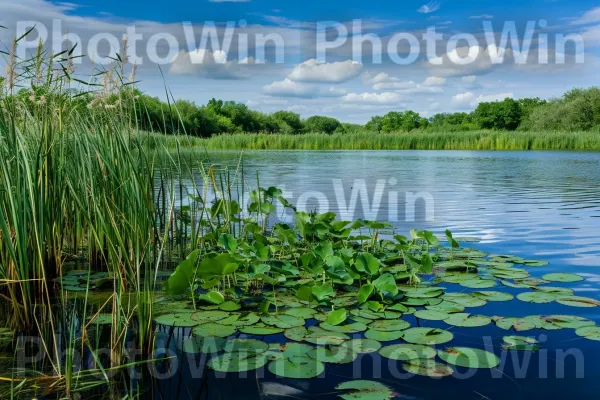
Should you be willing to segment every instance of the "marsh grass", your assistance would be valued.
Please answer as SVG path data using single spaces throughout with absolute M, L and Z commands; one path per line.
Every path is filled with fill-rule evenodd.
M 304 134 L 294 135 L 272 134 L 223 134 L 206 139 L 198 138 L 188 138 L 180 140 L 173 136 L 159 134 L 145 135 L 139 140 L 152 148 L 160 145 L 168 147 L 182 146 L 200 148 L 204 150 L 583 150 L 600 150 L 600 131 L 578 132 L 479 131 L 461 132 L 438 132 L 414 131 L 407 133 L 379 133 L 319 134 Z

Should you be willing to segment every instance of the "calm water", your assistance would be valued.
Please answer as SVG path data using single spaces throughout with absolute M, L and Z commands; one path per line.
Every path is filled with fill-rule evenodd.
M 510 254 L 549 261 L 550 265 L 529 270 L 534 278 L 550 272 L 573 272 L 585 277 L 586 281 L 563 285 L 574 289 L 577 295 L 600 299 L 600 153 L 554 152 L 382 151 L 264 151 L 244 153 L 244 173 L 248 186 L 256 187 L 255 175 L 259 172 L 261 187 L 274 186 L 284 188 L 292 202 L 302 208 L 336 212 L 343 217 L 390 220 L 399 233 L 407 234 L 411 228 L 428 229 L 441 234 L 447 227 L 457 236 L 474 236 L 482 240 L 473 246 L 488 252 Z M 408 379 L 389 373 L 386 359 L 370 355 L 359 357 L 354 366 L 326 364 L 326 378 L 301 381 L 278 379 L 265 370 L 259 380 L 253 376 L 244 380 L 233 377 L 218 379 L 209 371 L 203 380 L 193 380 L 185 369 L 174 379 L 160 384 L 158 389 L 163 393 L 177 394 L 181 398 L 259 398 L 261 390 L 264 398 L 336 398 L 331 392 L 336 383 L 351 379 L 359 364 L 363 379 L 377 378 L 394 388 L 400 398 L 441 399 L 525 399 L 600 398 L 600 343 L 578 338 L 568 328 L 558 331 L 529 331 L 522 334 L 543 340 L 544 352 L 508 354 L 500 368 L 504 374 L 483 369 L 469 379 L 412 377 Z M 557 303 L 534 305 L 515 300 L 507 303 L 490 303 L 486 306 L 467 310 L 475 314 L 513 316 L 560 314 L 579 315 L 600 322 L 600 308 L 572 308 Z M 510 334 L 492 324 L 485 327 L 453 330 L 456 338 L 448 345 L 484 348 L 484 337 L 489 337 L 499 356 L 502 336 Z M 223 152 L 210 154 L 211 162 L 234 169 L 238 163 L 239 152 Z M 495 289 L 515 294 L 522 291 L 499 286 Z M 427 326 L 448 327 L 442 322 L 425 321 Z M 349 207 L 353 194 L 358 199 L 356 208 Z M 525 362 L 529 363 L 523 374 L 516 370 Z M 269 393 L 286 393 L 288 397 L 263 395 Z M 269 337 L 268 341 L 286 341 L 282 337 Z M 459 285 L 445 284 L 449 290 L 456 290 Z M 562 357 L 560 351 L 570 351 L 572 356 Z

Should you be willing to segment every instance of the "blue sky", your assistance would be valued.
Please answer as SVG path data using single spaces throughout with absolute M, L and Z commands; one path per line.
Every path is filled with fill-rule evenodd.
M 176 97 L 204 103 L 213 97 L 243 102 L 254 108 L 267 112 L 286 109 L 308 116 L 317 114 L 328 115 L 350 122 L 364 123 L 373 115 L 380 115 L 393 110 L 412 109 L 426 116 L 441 112 L 470 111 L 480 102 L 512 97 L 537 96 L 547 98 L 560 95 L 571 88 L 599 85 L 600 9 L 595 1 L 547 0 L 521 1 L 430 1 L 416 0 L 367 2 L 363 0 L 295 1 L 252 0 L 244 1 L 207 0 L 155 2 L 136 0 L 86 0 L 63 2 L 43 0 L 21 0 L 17 3 L 0 0 L 0 24 L 10 28 L 0 33 L 4 48 L 17 33 L 17 21 L 35 21 L 48 28 L 48 47 L 54 35 L 68 27 L 71 35 L 78 35 L 85 56 L 94 35 L 106 33 L 120 38 L 130 26 L 144 35 L 138 47 L 142 58 L 151 35 L 168 33 L 180 43 L 170 64 L 160 66 L 147 61 L 138 66 L 139 88 L 152 95 L 163 97 L 165 83 Z M 383 43 L 383 63 L 373 63 L 370 46 L 362 47 L 363 58 L 359 64 L 354 58 L 352 41 L 330 52 L 325 60 L 316 60 L 316 22 L 321 21 L 338 21 L 350 29 L 354 18 L 362 21 L 363 33 L 377 35 Z M 508 54 L 504 62 L 492 63 L 489 43 L 484 41 L 483 24 L 492 22 L 498 40 L 505 23 L 514 21 L 521 40 L 527 21 L 534 21 L 536 25 L 529 55 L 524 66 L 514 62 L 515 50 L 510 43 L 503 48 Z M 237 29 L 230 50 L 206 49 L 202 65 L 190 65 L 190 50 L 181 23 L 191 21 L 196 40 L 207 21 L 215 21 L 221 40 L 226 22 L 244 20 L 246 25 Z M 420 40 L 426 29 L 431 27 L 444 36 L 436 47 L 436 54 L 444 65 L 437 67 L 425 55 L 424 40 L 417 60 L 409 65 L 399 65 L 390 58 L 386 47 L 396 33 L 409 33 Z M 464 66 L 449 63 L 448 39 L 455 34 L 470 34 L 478 39 L 479 55 L 474 63 Z M 253 37 L 257 34 L 277 34 L 285 40 L 283 63 L 275 62 L 275 48 L 267 46 L 262 65 Z M 556 63 L 561 55 L 553 41 L 556 34 L 580 36 L 585 49 L 583 62 L 575 57 L 575 45 L 567 45 L 564 50 L 565 64 Z M 248 65 L 238 65 L 244 54 L 238 54 L 239 33 L 250 34 Z M 541 34 L 548 34 L 548 64 L 539 63 L 543 41 Z M 457 53 L 463 57 L 474 47 L 461 41 Z M 78 66 L 78 73 L 84 78 L 90 71 L 90 62 Z M 52 20 L 61 22 L 60 31 L 52 32 Z M 159 52 L 168 53 L 164 41 L 157 44 Z M 546 20 L 546 26 L 539 27 L 539 20 Z M 398 54 L 408 54 L 403 46 Z M 112 52 L 107 44 L 105 52 Z

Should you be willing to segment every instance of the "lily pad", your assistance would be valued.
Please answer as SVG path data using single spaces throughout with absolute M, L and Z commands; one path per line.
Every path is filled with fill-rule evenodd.
M 586 308 L 600 306 L 600 301 L 590 298 L 586 297 L 574 296 L 566 296 L 564 297 L 559 297 L 556 301 L 561 304 L 568 306 L 575 307 L 581 307 Z
M 199 322 L 196 321 L 191 318 L 194 313 L 192 312 L 179 312 L 177 313 L 172 313 L 161 315 L 155 318 L 154 321 L 159 324 L 168 326 L 179 327 L 192 327 L 198 325 Z
M 286 378 L 297 379 L 307 379 L 314 378 L 322 374 L 325 368 L 322 362 L 306 356 L 293 356 L 293 357 L 272 361 L 268 364 L 268 370 L 275 375 Z
M 284 329 L 282 328 L 267 326 L 263 324 L 256 324 L 252 326 L 245 326 L 239 328 L 240 332 L 245 334 L 259 336 L 264 336 L 278 334 L 284 332 Z
M 206 322 L 197 326 L 192 329 L 192 334 L 199 337 L 217 337 L 224 338 L 232 335 L 236 332 L 236 328 L 231 326 L 210 322 Z
M 240 352 L 250 354 L 258 354 L 266 352 L 269 348 L 269 345 L 265 342 L 254 339 L 234 339 L 226 341 L 221 348 L 226 352 Z
M 411 328 L 405 331 L 404 330 L 403 340 L 409 343 L 416 344 L 431 345 L 447 343 L 453 339 L 453 335 L 451 332 L 440 329 L 434 328 L 424 328 Z
M 542 276 L 542 279 L 553 282 L 562 282 L 567 283 L 581 281 L 585 279 L 581 276 L 576 274 L 568 273 L 551 273 Z
M 230 315 L 225 311 L 212 310 L 214 311 L 197 311 L 191 315 L 191 319 L 198 322 L 198 323 L 211 321 L 212 322 L 221 320 L 226 318 Z
M 462 327 L 479 327 L 487 325 L 492 322 L 489 317 L 477 315 L 472 315 L 468 313 L 455 313 L 457 314 L 452 314 L 447 318 L 443 321 L 450 325 Z
M 511 294 L 498 291 L 479 291 L 471 293 L 473 296 L 487 301 L 494 302 L 499 302 L 510 301 L 514 299 L 514 296 Z
M 600 327 L 596 326 L 590 326 L 586 327 L 583 327 L 576 330 L 575 333 L 577 335 L 585 338 L 589 340 L 600 341 Z
M 219 372 L 225 372 L 229 373 L 238 372 L 244 372 L 258 369 L 265 365 L 269 359 L 262 354 L 248 354 L 235 352 L 233 353 L 224 353 L 209 360 L 207 364 L 209 368 Z
M 265 316 L 261 317 L 261 321 L 265 324 L 274 326 L 279 328 L 286 329 L 297 327 L 305 325 L 305 320 L 301 318 L 285 314 L 278 315 L 273 315 Z
M 286 310 L 283 314 L 289 315 L 300 318 L 307 319 L 311 318 L 315 315 L 316 311 L 314 309 L 306 307 L 297 307 L 299 308 L 294 308 Z
M 404 320 L 399 319 L 397 320 L 383 320 L 371 322 L 368 327 L 374 330 L 388 332 L 393 332 L 406 329 L 410 327 L 410 323 Z
M 361 322 L 354 322 L 347 324 L 334 326 L 326 322 L 322 322 L 319 326 L 324 329 L 330 331 L 334 332 L 349 333 L 355 333 L 362 332 L 367 330 L 367 325 Z
M 351 339 L 344 333 L 324 331 L 322 332 L 311 332 L 303 337 L 303 341 L 314 344 L 319 345 L 341 345 L 345 341 Z
M 195 353 L 214 354 L 220 352 L 225 341 L 224 339 L 216 337 L 192 337 L 182 342 L 180 348 L 183 352 L 195 354 Z
M 414 359 L 402 364 L 402 368 L 408 372 L 418 375 L 433 377 L 444 377 L 452 375 L 454 372 L 453 368 L 447 365 L 439 363 L 433 360 L 427 359 Z
M 473 288 L 477 289 L 490 288 L 497 286 L 497 285 L 496 281 L 487 279 L 471 279 L 473 280 L 469 280 L 460 282 L 460 285 L 467 288 Z
M 227 323 L 237 327 L 242 327 L 255 325 L 259 320 L 260 322 L 260 316 L 257 314 L 253 313 L 249 313 L 247 314 L 243 314 L 238 317 L 235 322 Z M 220 322 L 221 323 L 225 324 L 222 319 Z
M 503 336 L 504 343 L 502 347 L 506 350 L 527 351 L 539 351 L 539 342 L 535 338 L 522 336 Z
M 303 341 L 305 336 L 307 336 L 310 332 L 304 327 L 296 327 L 294 328 L 286 329 L 284 333 L 284 335 L 287 339 L 300 342 L 301 341 Z
M 339 395 L 339 397 L 345 400 L 387 400 L 394 397 L 393 391 L 388 387 L 376 381 L 358 380 L 351 381 L 342 383 L 336 386 L 336 390 L 352 390 L 348 393 Z
M 436 350 L 429 346 L 417 344 L 394 344 L 396 345 L 385 346 L 379 350 L 379 354 L 383 357 L 395 360 L 406 361 L 416 359 L 425 359 L 434 358 L 436 355 Z
M 403 331 L 398 331 L 394 332 L 388 331 L 379 331 L 374 329 L 370 329 L 365 332 L 365 337 L 369 339 L 375 340 L 380 342 L 393 341 L 400 339 L 403 335 Z
M 537 328 L 536 327 L 536 320 L 531 317 L 518 318 L 510 317 L 492 317 L 492 319 L 498 327 L 502 329 L 509 330 L 513 329 L 516 331 L 525 331 Z
M 452 347 L 438 351 L 438 356 L 447 363 L 458 366 L 468 368 L 474 368 L 489 369 L 497 367 L 500 363 L 500 359 L 495 354 L 479 349 L 463 347 Z
M 345 364 L 353 362 L 356 359 L 357 355 L 352 349 L 344 346 L 332 346 L 328 347 L 319 347 L 311 349 L 307 354 L 310 357 L 321 362 L 328 363 L 341 364 Z
M 377 351 L 382 347 L 381 343 L 375 340 L 371 339 L 360 338 L 358 339 L 352 339 L 341 344 L 341 346 L 349 348 L 355 353 L 361 353 L 359 354 L 368 353 L 372 353 Z
M 235 302 L 231 301 L 225 301 L 219 305 L 219 309 L 225 311 L 236 311 L 240 309 L 241 307 L 241 305 Z
M 518 299 L 524 302 L 534 303 L 539 304 L 549 303 L 555 301 L 558 297 L 554 294 L 536 291 L 534 292 L 527 292 L 519 293 L 517 296 Z
M 449 314 L 445 312 L 441 311 L 426 309 L 424 310 L 420 310 L 415 312 L 414 315 L 415 317 L 426 320 L 440 321 L 448 318 Z

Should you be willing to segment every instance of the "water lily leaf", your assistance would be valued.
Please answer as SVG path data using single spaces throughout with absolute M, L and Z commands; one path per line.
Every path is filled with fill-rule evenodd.
M 224 297 L 221 293 L 214 291 L 210 291 L 209 293 L 203 294 L 198 295 L 198 299 L 202 301 L 204 301 L 211 304 L 218 305 L 224 302 Z
M 194 250 L 189 254 L 187 258 L 178 265 L 172 275 L 168 279 L 163 288 L 169 295 L 179 295 L 184 293 L 190 285 L 192 279 L 194 274 L 197 260 L 201 250 Z
M 506 350 L 525 351 L 539 351 L 539 342 L 535 338 L 522 336 L 503 336 L 504 343 L 502 347 Z
M 303 341 L 305 336 L 306 336 L 310 333 L 306 328 L 302 326 L 303 327 L 297 327 L 285 330 L 284 335 L 287 339 L 295 341 Z
M 542 279 L 553 282 L 563 282 L 567 283 L 581 281 L 585 279 L 581 276 L 576 274 L 566 273 L 551 273 L 542 276 Z
M 302 356 L 306 357 L 308 352 L 314 349 L 312 346 L 300 343 L 289 342 L 279 348 L 282 351 L 285 358 L 291 358 L 295 356 Z
M 213 311 L 198 311 L 191 314 L 191 319 L 199 323 L 204 322 L 213 322 L 221 320 L 227 318 L 229 314 L 227 312 L 223 311 L 211 310 Z
M 463 347 L 452 347 L 438 351 L 438 356 L 447 363 L 458 366 L 468 368 L 475 368 L 488 369 L 497 367 L 500 363 L 500 359 L 492 353 L 479 349 Z
M 600 301 L 590 298 L 586 297 L 572 296 L 565 296 L 563 297 L 557 297 L 556 301 L 561 304 L 574 307 L 595 307 L 600 305 Z
M 575 333 L 577 335 L 585 338 L 589 340 L 600 341 L 600 327 L 596 326 L 590 326 L 586 327 L 583 327 L 576 330 Z
M 314 344 L 319 345 L 341 345 L 345 341 L 350 339 L 350 337 L 343 333 L 335 332 L 323 331 L 318 332 L 311 332 L 303 337 L 303 341 Z
M 226 323 L 234 326 L 239 327 L 251 326 L 255 324 L 260 320 L 260 316 L 254 313 L 249 313 L 244 315 L 244 314 L 239 316 L 234 322 L 228 323 Z M 220 323 L 221 323 L 225 324 L 224 320 L 220 320 L 219 324 Z
M 332 287 L 328 284 L 326 283 L 322 283 L 322 284 L 312 287 L 312 294 L 318 301 L 322 301 L 330 297 L 334 297 L 335 296 L 335 292 Z
M 232 339 L 227 341 L 222 345 L 222 349 L 226 352 L 239 352 L 249 354 L 258 354 L 266 352 L 269 348 L 269 345 L 265 342 L 254 339 Z
M 365 332 L 365 337 L 369 339 L 375 340 L 380 342 L 393 341 L 400 339 L 403 335 L 403 331 L 398 331 L 394 332 L 390 331 L 379 331 L 374 329 L 370 329 Z
M 447 343 L 453 339 L 453 335 L 451 332 L 439 329 L 431 328 L 411 328 L 404 331 L 403 340 L 409 343 L 416 344 L 430 345 Z
M 219 238 L 219 244 L 225 249 L 231 253 L 235 253 L 238 243 L 234 236 L 230 234 L 222 234 Z
M 407 362 L 402 364 L 402 368 L 408 372 L 418 375 L 433 377 L 444 377 L 452 375 L 454 371 L 450 366 L 433 361 L 435 360 L 425 359 L 412 359 Z
M 497 286 L 497 285 L 496 281 L 492 280 L 484 279 L 473 279 L 469 280 L 460 282 L 460 285 L 464 287 L 477 289 L 490 288 Z
M 543 329 L 549 329 L 548 325 L 558 327 L 558 328 L 575 329 L 588 326 L 594 326 L 595 322 L 580 316 L 564 315 L 552 315 L 540 318 L 541 324 L 540 324 Z
M 332 311 L 328 314 L 327 323 L 327 324 L 332 325 L 334 326 L 339 325 L 345 321 L 347 317 L 347 313 L 345 309 L 341 309 L 333 311 Z
M 218 356 L 214 357 L 207 362 L 207 366 L 212 369 L 219 372 L 233 373 L 234 372 L 244 372 L 258 369 L 264 366 L 268 360 L 263 354 L 249 354 L 238 352 L 234 352 L 232 353 L 225 353 Z
M 423 310 L 419 310 L 414 313 L 414 316 L 421 319 L 428 320 L 443 320 L 449 317 L 448 313 L 443 311 L 439 311 L 427 309 Z
M 332 346 L 328 347 L 319 347 L 311 349 L 307 354 L 310 357 L 321 362 L 327 363 L 342 364 L 351 363 L 356 359 L 357 355 L 352 349 L 347 347 L 341 346 Z
M 225 343 L 225 339 L 216 337 L 193 337 L 187 339 L 182 342 L 177 341 L 178 348 L 180 348 L 183 352 L 188 353 L 197 354 L 195 353 L 214 354 L 220 352 L 224 343 Z
M 498 327 L 502 329 L 509 330 L 513 329 L 516 331 L 525 331 L 537 328 L 536 327 L 536 321 L 531 317 L 520 318 L 506 317 L 492 317 L 492 319 Z
M 424 307 L 428 310 L 434 310 L 444 312 L 449 314 L 457 312 L 463 312 L 465 308 L 465 307 L 450 301 L 442 301 L 442 302 L 436 305 L 430 306 L 426 306 Z
M 367 330 L 367 325 L 361 322 L 353 322 L 342 325 L 332 325 L 326 322 L 322 322 L 324 323 L 319 324 L 320 327 L 328 331 L 344 333 L 355 333 L 362 332 Z
M 398 319 L 396 320 L 385 320 L 375 321 L 369 324 L 369 328 L 378 331 L 389 332 L 393 332 L 402 330 L 406 329 L 410 327 L 410 323 L 404 320 Z
M 241 327 L 239 328 L 240 332 L 246 334 L 250 335 L 263 336 L 278 334 L 283 332 L 284 330 L 283 328 L 268 326 L 261 324 L 253 324 L 255 325 Z
M 284 314 L 277 315 L 270 315 L 261 317 L 261 321 L 265 324 L 273 326 L 284 329 L 287 329 L 291 328 L 305 325 L 305 320 L 301 318 L 290 315 Z
M 271 361 L 268 366 L 268 370 L 275 375 L 292 379 L 307 379 L 314 378 L 322 374 L 325 368 L 323 363 L 310 357 L 295 356 L 293 357 L 280 360 Z
M 375 340 L 369 339 L 361 338 L 359 339 L 352 339 L 341 344 L 341 346 L 349 348 L 355 353 L 360 353 L 358 354 L 367 353 L 372 353 L 377 351 L 382 347 L 381 343 Z
M 364 272 L 370 275 L 376 275 L 382 265 L 380 260 L 379 260 L 370 253 L 361 253 L 357 258 L 354 264 L 355 269 L 360 272 Z
M 241 305 L 239 303 L 232 301 L 225 301 L 219 305 L 219 309 L 225 311 L 230 311 L 228 312 L 236 311 L 240 309 L 241 309 Z
M 286 310 L 284 314 L 293 316 L 298 318 L 309 319 L 313 317 L 316 312 L 314 309 L 306 307 L 297 307 L 299 308 L 294 308 Z
M 530 267 L 539 267 L 548 265 L 548 263 L 547 261 L 535 260 L 524 260 L 523 259 L 522 264 Z
M 492 322 L 489 317 L 477 315 L 472 315 L 468 313 L 456 313 L 451 315 L 443 321 L 447 323 L 447 324 L 455 326 L 464 327 L 479 327 L 487 325 Z
M 395 360 L 406 361 L 416 359 L 425 359 L 434 358 L 436 355 L 436 350 L 429 346 L 418 344 L 396 344 L 383 347 L 379 350 L 379 354 L 383 357 Z
M 488 303 L 487 301 L 469 294 L 461 293 L 447 293 L 442 296 L 446 301 L 450 301 L 454 303 L 462 306 L 471 308 L 483 306 Z
M 363 285 L 362 285 L 358 292 L 357 297 L 359 304 L 365 303 L 374 291 L 374 286 L 371 284 L 365 284 Z
M 472 293 L 473 296 L 487 301 L 496 302 L 512 301 L 514 298 L 513 294 L 496 291 L 478 291 Z
M 348 393 L 339 395 L 339 397 L 345 400 L 387 400 L 394 397 L 393 391 L 388 387 L 378 382 L 362 380 L 352 380 L 354 381 L 345 382 L 336 386 L 336 390 L 352 390 Z
M 557 299 L 557 295 L 548 293 L 540 292 L 527 292 L 519 293 L 517 296 L 518 299 L 524 302 L 534 303 L 539 304 L 549 303 L 554 301 Z
M 203 337 L 217 337 L 224 338 L 232 335 L 236 332 L 236 328 L 231 326 L 210 322 L 205 322 L 197 326 L 192 329 L 192 334 L 196 336 Z
M 192 327 L 198 325 L 199 322 L 192 319 L 193 312 L 179 312 L 177 313 L 171 313 L 162 315 L 155 318 L 154 321 L 159 324 L 168 326 L 179 327 Z

